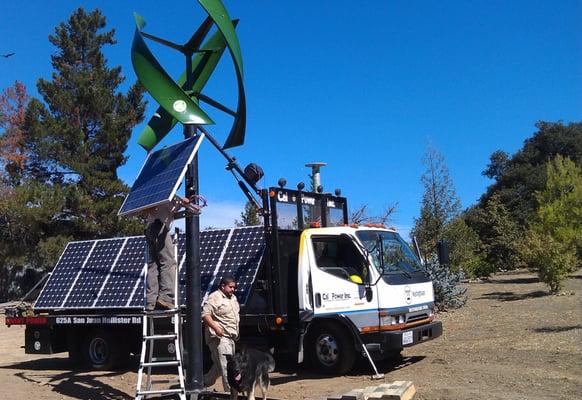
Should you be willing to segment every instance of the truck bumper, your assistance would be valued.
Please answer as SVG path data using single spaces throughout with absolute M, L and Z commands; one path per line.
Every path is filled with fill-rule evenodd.
M 439 321 L 433 321 L 431 323 L 400 331 L 387 331 L 362 335 L 362 339 L 368 351 L 374 353 L 387 354 L 402 350 L 404 347 L 408 347 L 437 338 L 442 335 L 442 323 Z

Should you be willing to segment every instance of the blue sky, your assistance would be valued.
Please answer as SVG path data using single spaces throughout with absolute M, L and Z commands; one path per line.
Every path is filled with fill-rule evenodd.
M 244 146 L 231 151 L 243 166 L 253 160 L 265 169 L 264 186 L 275 185 L 279 177 L 285 177 L 292 188 L 300 181 L 308 182 L 307 162 L 322 161 L 329 163 L 322 171 L 322 181 L 327 192 L 339 187 L 353 208 L 367 203 L 375 214 L 388 204 L 399 203 L 393 223 L 406 235 L 419 211 L 423 189 L 419 180 L 423 170 L 420 160 L 429 143 L 443 153 L 458 195 L 464 207 L 472 205 L 491 182 L 481 175 L 491 153 L 499 148 L 513 154 L 534 131 L 536 120 L 573 122 L 582 120 L 582 2 L 578 1 L 414 1 L 224 1 L 231 16 L 241 19 L 237 29 L 243 54 L 248 110 L 247 139 Z M 0 58 L 0 89 L 4 89 L 19 80 L 36 96 L 36 79 L 51 77 L 50 56 L 55 50 L 46 37 L 80 5 L 89 10 L 99 8 L 107 18 L 109 28 L 116 28 L 117 45 L 104 49 L 110 66 L 120 65 L 129 84 L 136 79 L 129 59 L 134 26 L 132 14 L 135 10 L 148 21 L 145 31 L 178 42 L 186 41 L 206 15 L 196 1 L 33 1 L 4 3 L 0 17 L 0 53 L 17 52 L 12 58 Z M 211 203 L 202 217 L 201 226 L 229 226 L 246 202 L 215 150 L 207 143 L 201 147 L 200 164 L 201 191 Z M 225 56 L 205 93 L 235 107 L 236 84 L 230 59 Z M 142 124 L 135 129 L 128 148 L 129 163 L 120 170 L 120 175 L 130 186 L 146 156 L 136 143 Z M 177 76 L 184 70 L 182 57 L 151 43 L 151 49 L 172 76 Z M 229 120 L 210 110 L 220 123 L 209 130 L 222 142 L 227 135 Z M 183 138 L 180 127 L 171 132 L 167 144 Z M 156 105 L 150 100 L 148 119 Z

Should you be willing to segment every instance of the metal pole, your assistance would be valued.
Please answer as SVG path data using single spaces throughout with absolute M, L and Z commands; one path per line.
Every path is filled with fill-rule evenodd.
M 186 231 L 186 323 L 185 346 L 187 353 L 186 388 L 190 398 L 197 398 L 199 392 L 203 390 L 204 386 L 203 382 L 202 335 L 201 306 L 200 244 L 200 224 L 199 215 L 187 214 L 185 223 Z M 198 165 L 198 152 L 188 168 L 186 178 L 186 196 L 193 200 L 199 192 Z M 187 87 L 192 83 L 192 54 L 186 54 L 186 61 Z M 184 124 L 184 138 L 194 137 L 199 134 L 196 125 Z

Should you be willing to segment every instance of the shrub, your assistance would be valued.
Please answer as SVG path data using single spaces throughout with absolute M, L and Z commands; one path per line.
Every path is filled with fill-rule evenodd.
M 433 282 L 436 310 L 443 311 L 462 307 L 467 302 L 467 289 L 460 286 L 460 281 L 465 278 L 462 270 L 457 271 L 453 271 L 447 266 L 434 261 L 427 261 L 421 268 L 427 273 Z

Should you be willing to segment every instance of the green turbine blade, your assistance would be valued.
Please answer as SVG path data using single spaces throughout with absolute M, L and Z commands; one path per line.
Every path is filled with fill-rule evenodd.
M 131 54 L 132 63 L 137 76 L 140 81 L 152 96 L 172 117 L 185 124 L 214 124 L 213 120 L 178 86 L 166 72 L 155 58 L 147 46 L 141 33 L 141 29 L 145 26 L 145 22 L 141 16 L 134 14 L 136 24 L 136 28 L 132 45 Z
M 228 148 L 242 145 L 244 141 L 246 126 L 246 102 L 243 81 L 243 66 L 242 55 L 239 42 L 231 19 L 224 6 L 220 0 L 198 0 L 201 5 L 213 20 L 224 36 L 231 55 L 233 59 L 237 77 L 238 91 L 238 102 L 235 120 L 228 137 L 223 147 Z
M 186 72 L 184 71 L 177 82 L 184 91 L 201 92 L 216 67 L 226 48 L 226 42 L 220 30 L 216 32 L 210 36 L 200 49 L 203 50 L 212 50 L 212 52 L 199 52 L 193 57 L 192 68 L 194 79 L 194 85 L 190 88 L 185 87 L 186 79 Z M 163 107 L 159 107 L 151 118 L 139 137 L 137 142 L 148 152 L 167 135 L 175 125 L 177 121 Z M 234 27 L 239 21 L 233 21 Z M 193 98 L 196 103 L 197 99 Z

